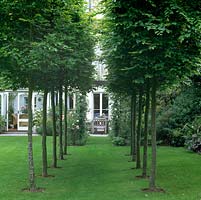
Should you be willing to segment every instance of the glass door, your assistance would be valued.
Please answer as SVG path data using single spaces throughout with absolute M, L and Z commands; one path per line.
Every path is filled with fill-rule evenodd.
M 28 129 L 28 94 L 26 93 L 18 93 L 18 126 L 17 126 L 19 131 L 27 131 Z
M 32 102 L 33 108 L 33 113 L 35 113 L 37 111 L 41 111 L 43 108 L 43 95 L 38 93 L 34 93 L 33 96 Z

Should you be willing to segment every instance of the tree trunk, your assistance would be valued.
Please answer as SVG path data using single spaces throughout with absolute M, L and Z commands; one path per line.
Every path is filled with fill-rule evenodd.
M 132 157 L 132 161 L 136 161 L 136 92 L 134 92 L 132 96 L 132 103 L 131 107 L 133 108 L 131 108 L 132 118 L 131 116 L 132 124 L 131 122 L 132 126 L 132 135 L 131 139 L 132 151 L 131 153 Z
M 131 124 L 130 130 L 131 128 L 131 137 L 130 142 L 131 140 L 130 149 L 130 154 L 132 157 L 133 158 L 132 153 L 133 155 L 133 150 L 134 146 L 133 141 L 133 121 L 134 123 L 133 118 L 133 101 L 134 97 L 132 94 L 131 99 L 131 122 L 130 126 Z M 131 160 L 134 161 L 133 159 Z
M 52 166 L 53 168 L 57 168 L 57 144 L 56 146 L 57 142 L 57 137 L 56 122 L 56 118 L 55 103 L 55 95 L 54 88 L 52 88 L 51 93 L 51 97 L 52 113 L 52 122 L 53 128 L 52 132 L 53 138 L 53 149 Z
M 120 118 L 119 114 L 120 110 L 120 102 L 118 101 L 120 101 L 115 95 L 115 103 L 114 101 L 116 112 L 116 116 L 114 118 L 114 137 L 118 137 L 120 134 L 120 120 L 119 120 Z
M 42 128 L 43 126 L 42 137 L 42 175 L 43 177 L 47 177 L 48 176 L 47 169 L 47 146 L 46 142 L 47 134 L 47 98 L 48 92 L 45 88 L 44 92 L 43 103 L 43 119 L 42 123 L 43 121 Z
M 58 106 L 59 105 L 58 96 L 58 92 L 57 90 L 54 96 L 56 97 L 55 99 L 56 101 L 55 100 L 55 105 Z
M 64 113 L 64 155 L 67 155 L 67 148 L 68 144 L 67 143 L 68 137 L 67 133 L 68 135 L 67 126 L 67 122 L 68 124 L 67 119 L 68 110 L 67 99 L 68 95 L 67 86 L 65 88 L 65 102 L 64 106 L 65 104 Z
M 147 157 L 148 141 L 148 120 L 149 116 L 150 100 L 150 88 L 149 81 L 147 82 L 146 93 L 146 103 L 145 108 L 144 125 L 144 142 L 143 159 L 143 166 L 142 177 L 146 178 L 147 176 Z
M 59 159 L 63 160 L 64 159 L 63 152 L 63 135 L 62 130 L 63 132 L 62 123 L 62 116 L 63 112 L 62 114 L 63 107 L 63 103 L 62 94 L 63 96 L 62 86 L 60 86 L 59 91 Z
M 142 115 L 142 103 L 143 91 L 142 87 L 140 87 L 139 94 L 139 103 L 138 118 L 137 133 L 137 139 L 136 144 L 137 142 L 136 148 L 137 152 L 136 150 L 136 169 L 140 169 L 141 167 L 141 157 L 140 153 L 141 141 L 141 131 Z
M 151 190 L 155 190 L 156 188 L 155 182 L 156 176 L 156 84 L 157 84 L 155 79 L 154 79 L 152 84 L 151 99 L 151 130 L 152 152 L 151 169 L 150 180 L 149 185 L 149 189 Z
M 35 176 L 34 169 L 33 152 L 32 135 L 33 120 L 32 105 L 32 97 L 33 91 L 32 87 L 29 87 L 28 98 L 28 154 L 29 170 L 29 188 L 32 192 L 36 190 Z

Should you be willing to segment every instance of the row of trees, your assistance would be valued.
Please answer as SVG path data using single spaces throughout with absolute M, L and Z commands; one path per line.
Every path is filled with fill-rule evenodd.
M 149 183 L 149 190 L 154 191 L 158 191 L 155 181 L 156 177 L 156 104 L 157 106 L 156 95 L 157 91 L 167 88 L 176 82 L 181 81 L 183 77 L 190 75 L 196 72 L 200 62 L 200 35 L 201 37 L 199 1 L 186 1 L 170 0 L 166 1 L 154 0 L 136 0 L 128 1 L 118 0 L 114 1 L 108 0 L 103 0 L 105 19 L 103 33 L 103 43 L 105 59 L 107 64 L 109 73 L 107 78 L 109 83 L 110 90 L 118 94 L 130 96 L 131 100 L 131 151 L 132 157 L 136 162 L 136 168 L 141 168 L 140 150 L 142 123 L 142 114 L 144 109 L 144 140 L 143 177 L 147 177 L 147 142 L 149 111 L 151 118 L 150 124 L 151 130 L 152 156 L 151 157 L 151 169 Z M 142 103 L 143 95 L 146 99 L 145 108 L 143 108 Z
M 86 12 L 83 0 L 57 1 L 44 0 L 40 1 L 33 0 L 31 1 L 15 1 L 7 0 L 0 2 L 0 16 L 1 20 L 0 24 L 1 28 L 0 35 L 0 58 L 1 76 L 10 81 L 12 89 L 23 88 L 28 88 L 28 116 L 29 120 L 28 131 L 28 149 L 29 171 L 29 190 L 33 191 L 37 190 L 35 179 L 33 158 L 32 139 L 33 116 L 32 111 L 32 95 L 33 91 L 43 91 L 44 95 L 43 102 L 43 123 L 42 146 L 42 159 L 43 161 L 42 176 L 47 177 L 47 149 L 46 145 L 47 125 L 47 95 L 50 91 L 51 93 L 53 131 L 53 161 L 52 166 L 57 168 L 56 131 L 55 104 L 55 91 L 58 91 L 59 95 L 59 159 L 64 159 L 64 153 L 67 154 L 67 96 L 69 90 L 79 90 L 82 94 L 90 89 L 93 78 L 93 69 L 92 64 L 94 40 L 91 31 L 91 21 Z M 65 94 L 65 107 L 64 112 L 65 116 L 64 135 L 65 140 L 63 141 L 62 119 L 63 109 L 63 91 Z

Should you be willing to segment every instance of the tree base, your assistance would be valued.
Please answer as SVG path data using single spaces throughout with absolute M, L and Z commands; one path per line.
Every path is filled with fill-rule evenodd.
M 145 188 L 141 190 L 144 192 L 152 192 L 165 193 L 165 190 L 161 188 Z
M 135 160 L 130 160 L 127 162 L 135 162 Z
M 24 188 L 23 190 L 22 188 L 22 192 L 31 192 L 36 193 L 43 192 L 46 190 L 43 188 L 38 188 L 32 189 L 28 188 Z
M 45 176 L 41 175 L 41 177 L 46 178 L 54 178 L 56 176 L 54 175 L 47 175 Z
M 65 156 L 68 156 L 73 154 L 67 153 L 62 154 Z
M 137 168 L 136 167 L 132 167 L 129 169 L 133 170 Z
M 54 166 L 50 166 L 50 168 L 55 169 L 61 169 L 63 167 L 59 166 L 54 167 L 56 166 Z
M 136 176 L 137 179 L 149 179 L 150 176 L 138 175 L 140 176 Z

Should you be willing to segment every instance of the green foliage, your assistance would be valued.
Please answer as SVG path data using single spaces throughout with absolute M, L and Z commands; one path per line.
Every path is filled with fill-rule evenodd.
M 171 145 L 176 147 L 180 147 L 184 146 L 185 142 L 185 140 L 184 133 L 180 130 L 182 129 L 177 129 L 173 130 L 173 133 L 171 135 L 171 139 L 170 137 L 171 141 Z
M 82 94 L 78 94 L 77 92 L 76 101 L 76 108 L 75 112 L 71 112 L 69 118 L 69 122 L 68 122 L 70 138 L 71 138 L 71 143 L 74 145 L 82 145 L 86 144 L 87 139 L 88 135 L 86 121 L 86 115 L 87 109 L 86 96 Z
M 201 154 L 201 133 L 197 134 L 194 134 L 190 136 L 187 137 L 186 140 L 185 144 L 188 150 L 190 150 L 197 153 Z
M 6 122 L 4 117 L 0 115 L 0 133 L 1 133 L 5 131 L 6 123 Z
M 86 122 L 86 115 L 87 109 L 86 96 L 81 94 L 77 93 L 76 98 L 76 108 L 77 109 L 68 111 L 67 120 L 68 120 L 67 124 L 68 128 L 68 141 L 69 145 L 85 145 L 87 140 L 88 134 Z M 36 127 L 36 131 L 37 133 L 42 135 L 42 130 L 43 132 L 42 125 L 42 111 L 39 111 L 35 113 L 34 118 L 34 124 Z M 52 136 L 52 113 L 51 108 L 48 113 L 47 122 L 47 134 L 48 136 Z M 59 108 L 57 105 L 56 110 L 57 132 L 58 134 L 59 132 L 59 120 L 58 122 L 59 116 Z M 63 127 L 63 132 L 64 130 L 64 123 L 62 123 Z
M 54 87 L 56 87 L 61 84 L 73 87 L 85 91 L 90 89 L 93 78 L 93 74 L 94 70 L 92 66 L 92 60 L 94 53 L 93 49 L 94 43 L 88 16 L 85 12 L 84 0 L 72 0 L 68 2 L 62 1 L 48 1 L 14 2 L 9 0 L 5 2 L 0 1 L 0 7 L 4 9 L 0 13 L 1 22 L 0 47 L 1 54 L 0 59 L 1 67 L 3 68 L 4 76 L 8 79 L 12 81 L 12 87 L 26 87 L 31 85 L 35 90 Z
M 42 119 L 43 112 L 41 111 L 37 111 L 34 113 L 33 120 L 33 125 L 35 126 L 37 134 L 38 134 L 42 135 L 43 131 L 42 123 L 43 117 Z M 47 121 L 47 136 L 52 136 L 52 130 L 53 128 L 51 114 L 51 109 L 48 114 Z
M 48 119 L 47 122 L 46 126 L 47 128 L 47 136 L 52 136 L 52 128 L 53 130 L 52 126 L 53 128 L 52 124 L 52 120 Z M 36 128 L 37 135 L 38 134 L 42 135 L 43 134 L 43 130 L 42 125 L 38 126 Z
M 163 141 L 163 143 L 172 145 L 176 146 L 180 146 L 184 145 L 184 138 L 185 134 L 182 130 L 185 124 L 190 123 L 198 116 L 201 114 L 201 93 L 200 88 L 194 85 L 190 85 L 192 86 L 187 86 L 183 87 L 183 88 L 180 93 L 179 93 L 170 101 L 169 101 L 166 106 L 163 102 L 159 102 L 164 106 L 159 111 L 159 113 L 157 117 L 157 139 Z
M 112 138 L 118 138 L 114 140 L 116 141 L 119 138 L 123 138 L 125 144 L 128 144 L 130 139 L 130 102 L 129 98 L 117 97 L 117 95 L 113 95 L 112 100 L 113 100 L 112 109 L 112 118 L 110 123 L 111 125 L 111 129 L 109 133 Z
M 33 121 L 33 126 L 39 127 L 42 123 L 42 111 L 38 110 L 34 112 Z
M 113 137 L 112 142 L 115 146 L 125 146 L 127 144 L 125 140 L 125 138 L 119 136 L 117 137 Z
M 196 66 L 198 66 L 200 55 L 200 42 L 201 32 L 199 24 L 200 24 L 200 12 L 198 11 L 199 3 L 195 1 L 192 3 L 185 1 L 170 0 L 160 1 L 155 0 L 147 1 L 143 0 L 129 1 L 119 0 L 115 1 L 109 0 L 104 0 L 103 4 L 105 8 L 104 12 L 105 16 L 105 23 L 103 41 L 105 59 L 108 66 L 108 78 L 110 90 L 117 92 L 130 94 L 138 85 L 145 83 L 147 79 L 155 78 L 158 82 L 157 87 L 159 88 L 170 85 L 175 82 L 180 81 L 182 77 L 195 72 Z
M 194 152 L 201 153 L 201 117 L 199 116 L 200 117 L 196 117 L 194 121 L 185 125 L 183 130 L 185 134 L 185 146 L 186 146 L 188 150 L 190 150 Z

